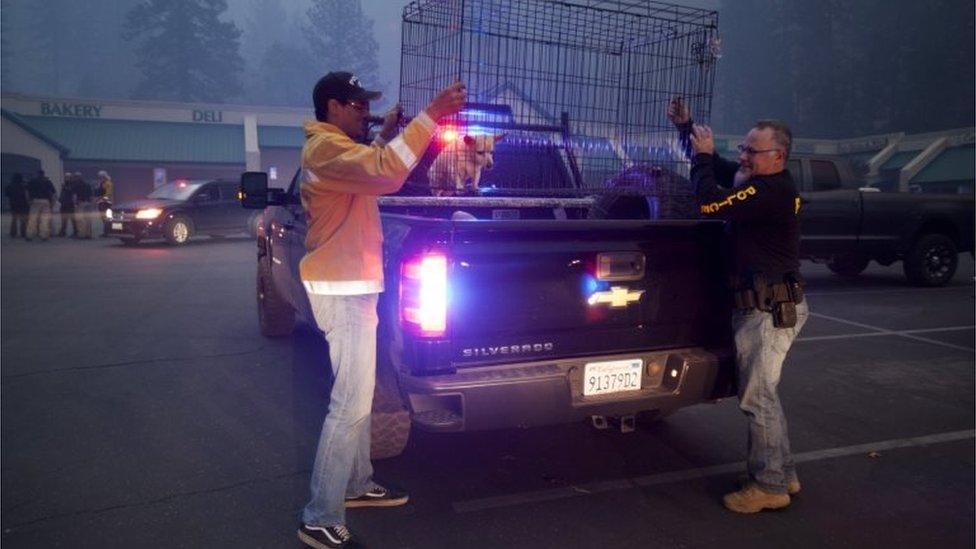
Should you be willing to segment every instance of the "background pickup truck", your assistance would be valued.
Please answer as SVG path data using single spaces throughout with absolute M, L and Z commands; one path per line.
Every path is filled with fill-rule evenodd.
M 373 457 L 388 457 L 402 452 L 411 426 L 445 432 L 546 425 L 595 417 L 598 427 L 608 417 L 618 417 L 625 431 L 638 419 L 652 420 L 678 408 L 733 395 L 734 359 L 720 250 L 722 223 L 700 220 L 637 220 L 533 219 L 451 220 L 454 207 L 440 206 L 441 218 L 404 215 L 389 212 L 403 207 L 404 198 L 393 198 L 381 205 L 384 234 L 385 293 L 381 294 L 377 386 L 373 409 Z M 265 175 L 251 172 L 242 176 L 242 201 L 245 207 L 266 208 L 257 228 L 257 306 L 262 333 L 267 336 L 289 335 L 298 319 L 315 326 L 297 268 L 305 252 L 306 217 L 299 200 L 297 174 L 287 191 L 268 190 Z M 443 198 L 411 198 L 416 203 L 448 204 Z M 489 204 L 492 199 L 468 198 L 470 204 Z M 539 210 L 540 202 L 528 199 L 528 211 Z
M 846 159 L 838 157 L 797 155 L 789 160 L 788 168 L 798 185 L 803 205 L 801 209 L 801 254 L 803 258 L 826 262 L 832 271 L 843 276 L 855 276 L 861 273 L 872 259 L 885 266 L 902 259 L 906 276 L 911 283 L 924 286 L 940 286 L 952 279 L 958 264 L 958 253 L 974 251 L 974 196 L 968 195 L 881 192 L 867 185 L 854 173 Z

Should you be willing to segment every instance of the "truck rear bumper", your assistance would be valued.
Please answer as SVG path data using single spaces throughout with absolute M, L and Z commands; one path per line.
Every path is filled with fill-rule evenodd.
M 543 361 L 464 369 L 452 374 L 432 376 L 402 375 L 401 388 L 407 397 L 416 426 L 428 430 L 446 432 L 536 426 L 577 421 L 594 415 L 617 416 L 652 410 L 668 411 L 702 402 L 734 395 L 734 352 L 730 349 L 685 348 L 681 349 Z M 642 359 L 641 389 L 593 396 L 583 396 L 584 373 L 587 363 Z

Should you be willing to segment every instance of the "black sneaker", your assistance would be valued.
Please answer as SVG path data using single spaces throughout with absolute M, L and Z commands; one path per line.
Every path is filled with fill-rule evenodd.
M 308 546 L 319 549 L 330 549 L 341 548 L 345 549 L 364 548 L 365 546 L 357 542 L 353 537 L 350 531 L 343 525 L 324 527 L 309 526 L 302 524 L 297 533 L 299 540 Z
M 399 492 L 379 486 L 378 486 L 360 496 L 353 498 L 346 498 L 345 503 L 346 508 L 369 507 L 390 507 L 403 505 L 408 502 L 409 496 L 403 492 Z

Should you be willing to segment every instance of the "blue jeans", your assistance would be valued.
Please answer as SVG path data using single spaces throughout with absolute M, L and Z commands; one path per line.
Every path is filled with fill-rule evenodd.
M 322 428 L 310 482 L 311 499 L 303 510 L 302 521 L 307 525 L 324 527 L 345 524 L 345 498 L 361 496 L 375 486 L 372 482 L 373 471 L 370 459 L 370 417 L 375 386 L 377 309 L 378 294 L 340 296 L 308 294 L 309 299 L 317 325 L 324 333 L 328 344 L 333 380 L 328 412 Z
M 788 481 L 797 479 L 788 439 L 787 424 L 778 394 L 778 385 L 784 360 L 793 342 L 809 316 L 808 305 L 806 301 L 796 306 L 797 322 L 794 328 L 774 328 L 772 314 L 753 309 L 734 311 L 732 323 L 735 336 L 739 407 L 746 414 L 749 423 L 747 467 L 750 479 L 765 491 L 773 493 L 786 493 Z

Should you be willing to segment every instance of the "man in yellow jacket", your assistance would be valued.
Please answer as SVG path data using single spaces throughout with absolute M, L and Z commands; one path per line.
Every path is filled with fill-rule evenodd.
M 328 341 L 333 380 L 328 413 L 323 424 L 311 477 L 311 499 L 304 509 L 298 539 L 312 547 L 354 547 L 358 545 L 345 525 L 345 509 L 353 507 L 386 507 L 406 504 L 408 496 L 373 483 L 370 456 L 370 417 L 376 374 L 376 339 L 378 294 L 383 291 L 382 233 L 377 196 L 398 191 L 431 142 L 439 118 L 457 113 L 465 101 L 464 87 L 459 81 L 439 92 L 427 107 L 407 125 L 401 135 L 396 135 L 398 110 L 395 106 L 384 120 L 383 129 L 371 145 L 361 144 L 371 101 L 380 98 L 380 92 L 365 90 L 353 73 L 333 71 L 318 81 L 313 92 L 316 120 L 305 124 L 306 139 L 302 153 L 303 179 L 300 196 L 308 218 L 306 253 L 300 264 L 300 273 L 318 326 Z

